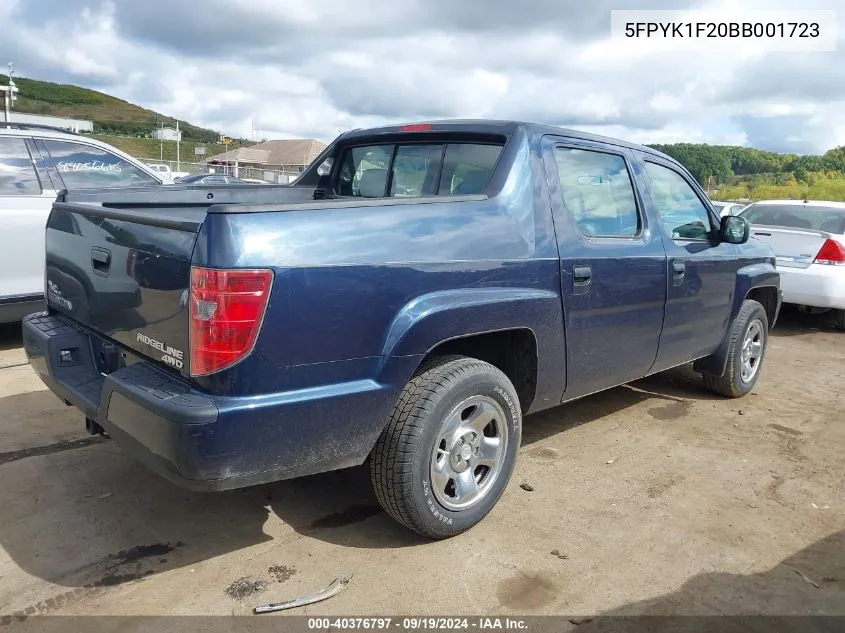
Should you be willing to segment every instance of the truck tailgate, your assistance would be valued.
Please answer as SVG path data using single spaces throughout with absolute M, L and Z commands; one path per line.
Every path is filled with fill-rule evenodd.
M 807 229 L 783 228 L 769 226 L 751 225 L 751 236 L 768 244 L 775 254 L 777 262 L 777 266 L 787 268 L 806 268 L 810 266 L 825 242 L 831 235 L 822 231 Z
M 188 303 L 193 249 L 206 212 L 207 206 L 127 208 L 113 208 L 94 203 L 63 202 L 55 202 L 46 227 L 46 295 L 49 306 L 108 339 L 132 350 L 175 372 L 188 373 L 189 325 Z M 100 351 L 100 361 L 115 364 L 114 355 Z M 118 367 L 103 367 L 100 371 L 110 371 Z

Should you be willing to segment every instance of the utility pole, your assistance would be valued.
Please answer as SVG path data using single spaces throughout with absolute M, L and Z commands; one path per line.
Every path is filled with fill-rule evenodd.
M 163 129 L 164 123 L 160 121 L 160 161 L 163 161 Z
M 16 99 L 15 93 L 18 91 L 13 79 L 14 70 L 12 62 L 8 62 L 8 87 L 4 89 L 4 101 L 5 121 L 10 122 L 10 111 L 13 104 Z
M 179 120 L 176 120 L 176 161 L 177 163 L 176 170 L 180 172 L 180 137 L 179 124 Z

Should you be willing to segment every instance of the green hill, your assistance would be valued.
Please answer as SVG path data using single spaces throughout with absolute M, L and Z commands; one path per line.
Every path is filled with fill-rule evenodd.
M 172 141 L 161 142 L 154 139 L 112 135 L 95 133 L 91 135 L 87 135 L 109 144 L 137 158 L 147 161 L 153 160 L 176 161 L 176 143 Z M 227 146 L 217 143 L 206 143 L 193 140 L 183 140 L 180 145 L 180 157 L 183 162 L 200 162 L 214 155 L 249 144 L 241 141 L 235 141 Z M 196 157 L 194 149 L 199 146 L 206 147 L 206 155 Z
M 176 124 L 173 118 L 141 107 L 107 94 L 77 86 L 36 80 L 16 76 L 15 81 L 20 91 L 15 109 L 23 112 L 56 116 L 62 116 L 93 120 L 95 133 L 124 136 L 147 137 L 161 122 L 172 127 Z M 215 144 L 219 138 L 218 132 L 179 120 L 183 140 Z M 0 74 L 0 83 L 8 85 L 8 76 Z

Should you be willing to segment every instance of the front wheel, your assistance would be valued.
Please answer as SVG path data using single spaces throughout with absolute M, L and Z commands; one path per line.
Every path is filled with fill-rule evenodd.
M 521 410 L 515 390 L 508 378 L 494 366 L 476 359 L 455 356 L 435 359 L 421 367 L 402 392 L 389 422 L 372 452 L 370 464 L 373 487 L 380 504 L 398 522 L 427 537 L 439 539 L 456 535 L 470 528 L 483 519 L 498 501 L 512 474 L 521 439 Z
M 727 360 L 724 371 L 721 375 L 703 374 L 704 384 L 711 391 L 729 397 L 736 398 L 746 395 L 754 388 L 761 372 L 768 338 L 768 319 L 764 308 L 759 302 L 745 299 L 732 326 L 730 343 Z

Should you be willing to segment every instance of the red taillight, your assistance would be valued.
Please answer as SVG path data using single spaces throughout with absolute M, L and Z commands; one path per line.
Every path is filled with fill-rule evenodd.
M 273 274 L 272 270 L 256 269 L 244 269 L 224 270 L 191 267 L 190 329 L 190 370 L 192 376 L 211 374 L 238 362 L 250 353 L 258 336 L 272 286 Z
M 416 132 L 429 131 L 433 128 L 431 124 L 408 124 L 410 125 L 405 125 L 400 128 L 400 131 L 405 132 Z
M 814 263 L 820 264 L 837 265 L 841 265 L 845 264 L 845 247 L 835 240 L 828 238 L 824 243 L 815 258 Z

